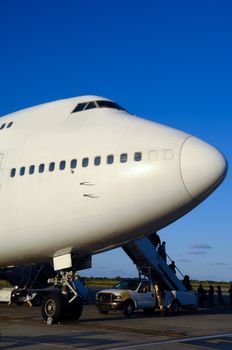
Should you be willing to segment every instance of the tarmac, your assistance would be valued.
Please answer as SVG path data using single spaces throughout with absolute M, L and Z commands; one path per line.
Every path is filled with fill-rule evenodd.
M 35 350 L 63 350 L 67 349 L 92 350 L 149 350 L 153 349 L 158 350 L 168 349 L 177 350 L 207 350 L 213 349 L 232 350 L 232 310 L 230 310 L 229 305 L 223 306 L 217 306 L 213 309 L 200 309 L 194 312 L 181 311 L 178 315 L 169 315 L 161 316 L 158 311 L 153 315 L 146 315 L 142 312 L 138 311 L 130 318 L 126 318 L 123 314 L 118 312 L 101 315 L 94 305 L 85 305 L 82 316 L 79 321 L 73 322 L 64 322 L 60 324 L 47 325 L 42 319 L 40 309 L 40 307 L 34 307 L 0 304 L 0 349 Z

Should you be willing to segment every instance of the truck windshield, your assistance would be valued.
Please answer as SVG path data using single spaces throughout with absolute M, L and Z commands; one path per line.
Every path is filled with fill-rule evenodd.
M 140 283 L 140 281 L 132 280 L 123 280 L 119 282 L 114 288 L 119 289 L 126 289 L 133 290 L 133 291 L 137 289 Z

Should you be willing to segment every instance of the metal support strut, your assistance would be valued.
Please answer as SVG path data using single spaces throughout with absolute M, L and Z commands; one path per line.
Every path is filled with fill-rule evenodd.
M 78 274 L 77 272 L 69 271 L 61 271 L 56 277 L 48 279 L 48 282 L 49 284 L 53 284 L 55 286 L 61 287 L 61 292 L 62 294 L 67 296 L 70 294 L 72 297 L 68 299 L 68 303 L 70 303 L 74 301 L 77 297 L 78 296 L 78 292 L 75 285 L 74 281 L 78 279 Z

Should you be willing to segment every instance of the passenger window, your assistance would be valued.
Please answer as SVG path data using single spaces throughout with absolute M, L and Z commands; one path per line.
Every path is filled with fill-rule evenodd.
M 123 163 L 127 162 L 127 156 L 128 158 L 127 153 L 122 153 L 120 156 L 120 162 Z
M 107 164 L 113 164 L 114 160 L 114 155 L 108 155 L 107 158 Z
M 15 177 L 16 173 L 16 168 L 12 168 L 10 174 L 11 177 Z
M 77 159 L 72 159 L 70 163 L 70 167 L 71 169 L 75 169 L 77 166 Z
M 0 129 L 2 129 L 7 125 L 5 123 L 1 125 Z
M 63 161 L 60 161 L 59 168 L 60 170 L 64 170 L 66 165 L 66 161 L 65 160 L 61 160 Z
M 39 173 L 43 173 L 45 169 L 45 163 L 44 165 L 43 163 L 39 165 Z
M 150 150 L 152 151 L 149 151 L 149 160 L 152 161 L 156 161 L 158 158 L 158 152 L 154 150 Z
M 134 155 L 134 161 L 141 161 L 142 159 L 142 153 L 140 152 L 135 152 Z
M 94 164 L 95 166 L 99 166 L 101 162 L 101 157 L 100 156 L 96 156 L 94 159 Z
M 49 171 L 51 172 L 55 170 L 55 162 L 50 162 L 49 167 Z
M 34 174 L 35 168 L 34 164 L 33 166 L 32 164 L 29 168 L 29 173 L 30 175 Z
M 89 163 L 89 158 L 83 158 L 82 163 L 82 167 L 87 167 Z
M 10 128 L 13 124 L 13 122 L 10 122 L 7 126 L 7 128 Z
M 96 106 L 94 102 L 89 102 L 85 108 L 85 110 L 96 108 Z
M 21 175 L 19 176 L 23 176 L 25 173 L 25 167 L 21 167 L 20 170 L 19 174 Z
M 173 159 L 173 150 L 169 149 L 168 149 L 164 151 L 164 158 L 165 160 L 169 160 Z

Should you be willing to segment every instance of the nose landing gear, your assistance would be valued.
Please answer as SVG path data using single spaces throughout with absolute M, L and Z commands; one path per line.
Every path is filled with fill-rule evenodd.
M 60 322 L 64 320 L 78 320 L 82 314 L 83 304 L 82 299 L 79 295 L 74 281 L 78 279 L 78 274 L 71 271 L 61 271 L 57 276 L 48 280 L 48 282 L 54 286 L 54 288 L 51 293 L 47 293 L 43 301 L 41 311 L 43 319 L 47 322 L 52 323 L 56 323 Z

